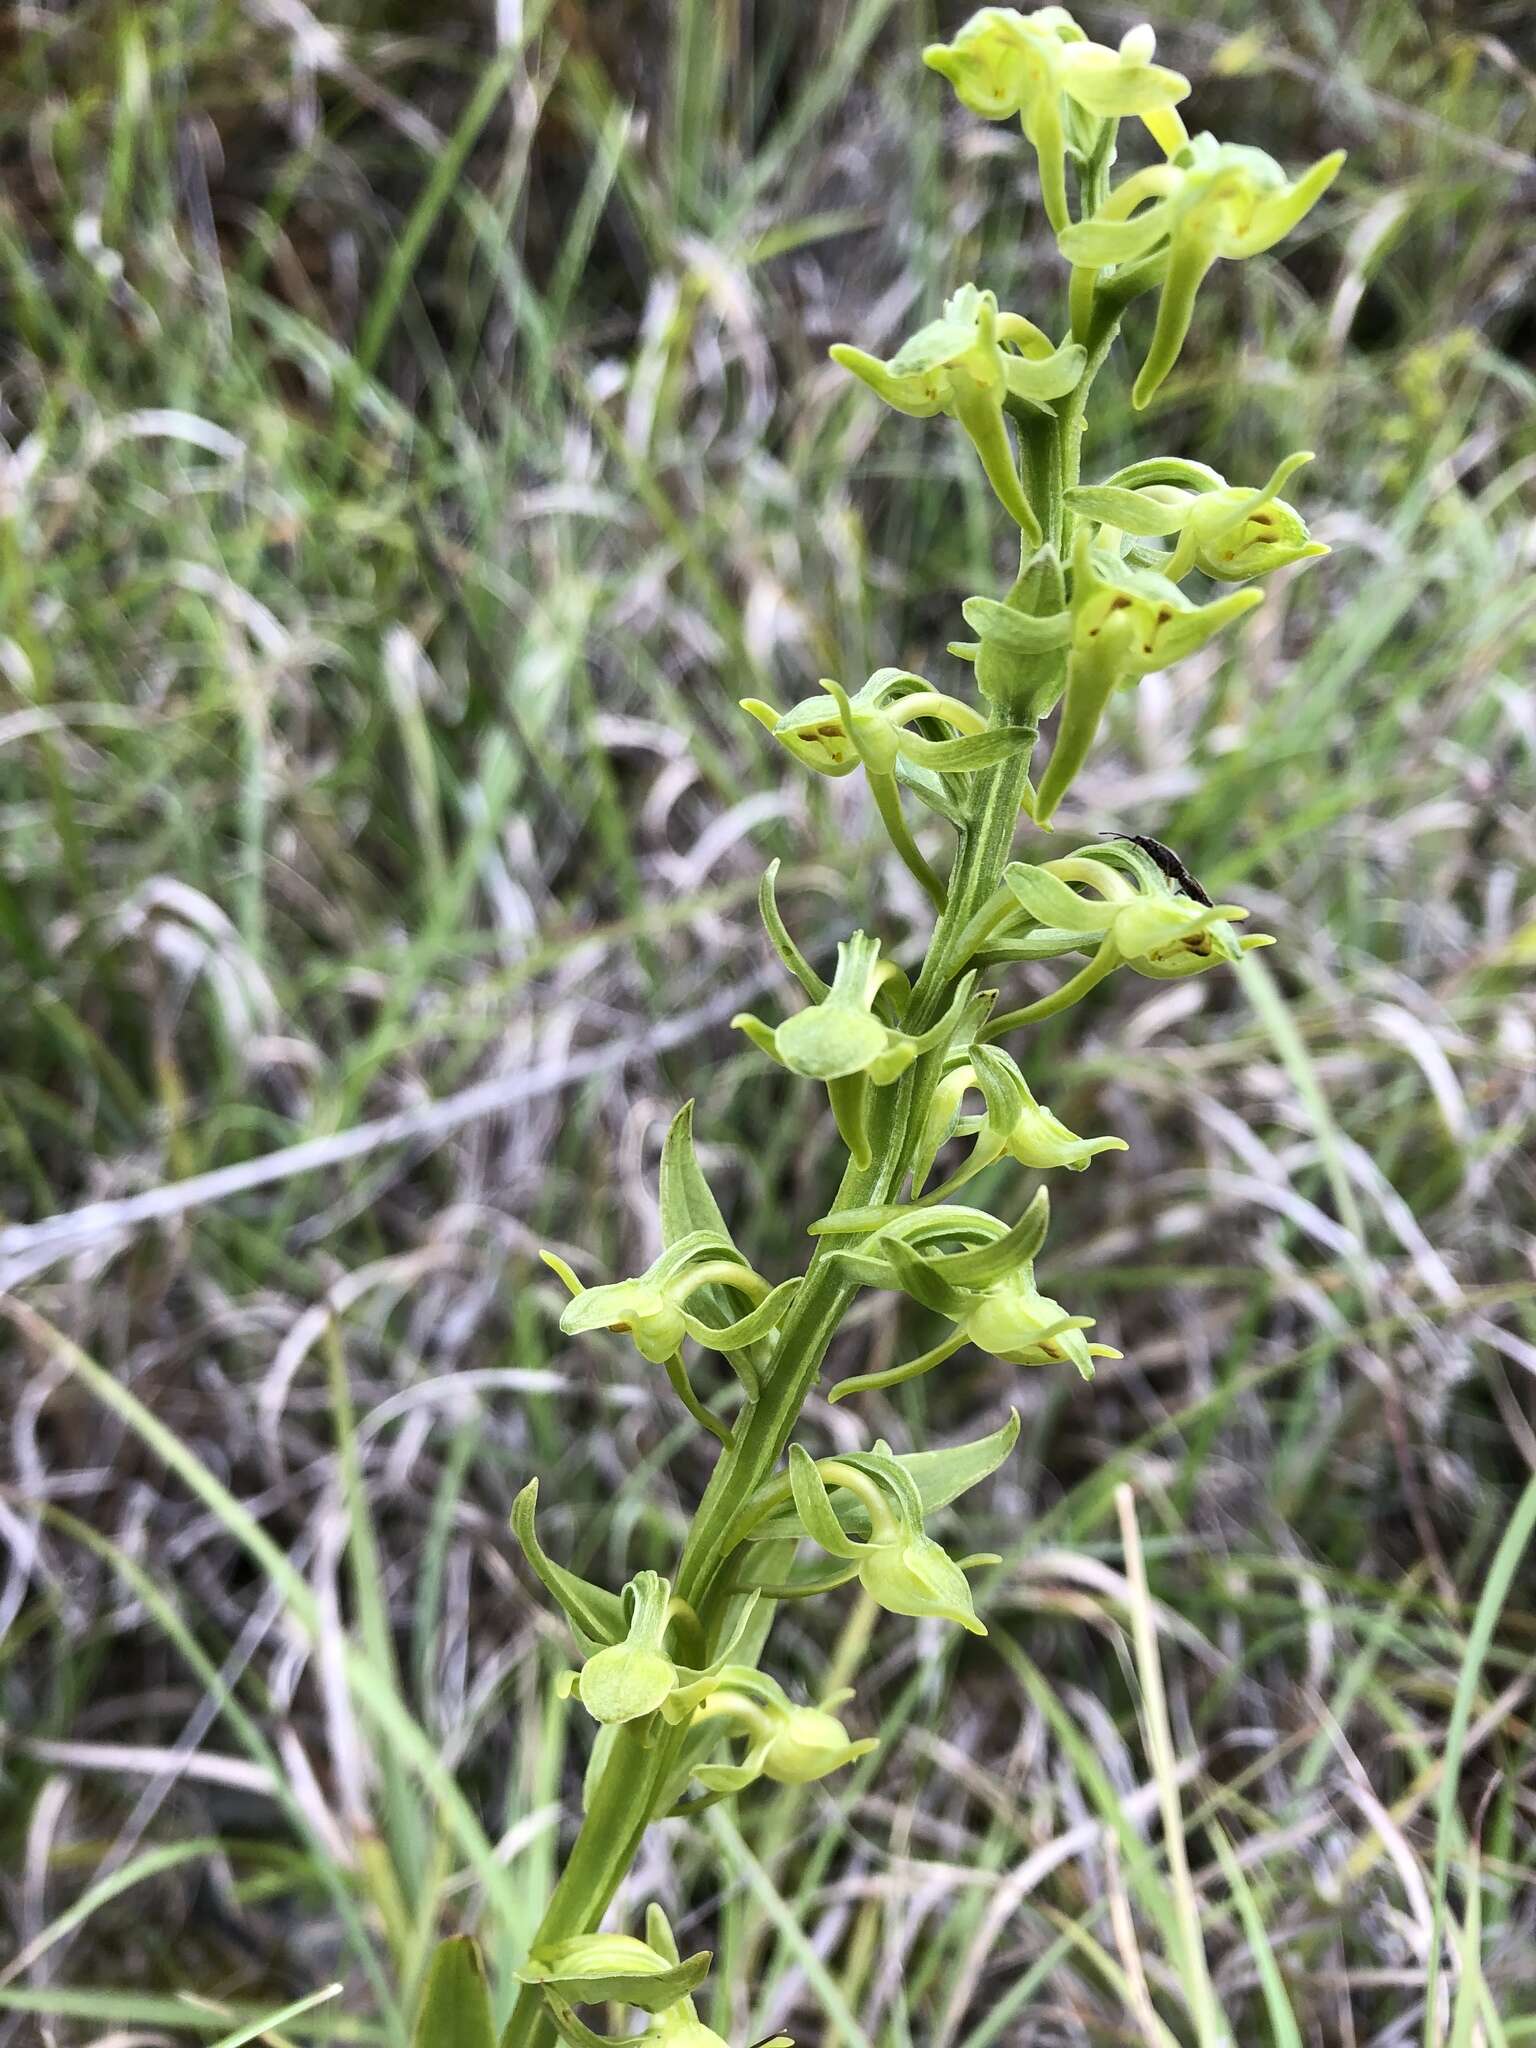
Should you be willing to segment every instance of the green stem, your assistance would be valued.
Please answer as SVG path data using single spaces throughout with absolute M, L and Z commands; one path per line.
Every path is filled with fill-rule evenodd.
M 717 1645 L 733 1596 L 727 1565 L 739 1539 L 741 1509 L 775 1474 L 834 1336 L 857 1291 L 831 1260 L 836 1236 L 822 1236 L 782 1327 L 772 1365 L 758 1396 L 743 1411 L 719 1457 L 690 1529 L 674 1579 L 676 1594 L 698 1611 L 709 1647 Z M 677 1766 L 686 1729 L 652 1731 L 650 1745 L 634 1730 L 623 1728 L 590 1795 L 585 1816 L 535 1939 L 540 1945 L 596 1928 L 631 1864 Z M 993 899 L 1010 853 L 1028 777 L 1029 749 L 1025 747 L 971 781 L 974 807 L 960 832 L 954 863 L 902 1028 L 916 1036 L 940 1020 L 953 998 L 978 912 Z M 875 1091 L 871 1164 L 846 1168 L 832 1212 L 895 1200 L 908 1176 L 929 1100 L 942 1072 L 942 1051 L 925 1054 L 892 1086 Z M 1072 436 L 1082 412 L 1075 393 L 1057 415 L 1040 415 L 1020 437 L 1025 481 L 1048 538 L 1062 536 L 1063 480 L 1072 471 Z M 551 2048 L 556 2036 L 539 1989 L 529 1985 L 521 1990 L 501 2048 Z M 1102 360 L 1108 339 L 1090 360 L 1089 376 Z

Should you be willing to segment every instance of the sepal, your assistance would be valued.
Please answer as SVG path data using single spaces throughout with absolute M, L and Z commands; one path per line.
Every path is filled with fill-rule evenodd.
M 656 2015 L 696 1991 L 707 1976 L 712 1955 L 702 1950 L 684 1961 L 657 1951 L 649 1941 L 621 1934 L 597 1934 L 572 1937 L 535 1949 L 517 1975 L 520 1982 L 553 1989 L 568 2004 L 619 2002 Z

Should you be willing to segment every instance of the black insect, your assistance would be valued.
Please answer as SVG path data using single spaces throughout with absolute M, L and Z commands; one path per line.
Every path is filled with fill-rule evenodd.
M 1106 838 L 1123 840 L 1136 845 L 1144 851 L 1167 877 L 1197 902 L 1207 907 L 1213 907 L 1211 898 L 1178 855 L 1165 845 L 1150 836 L 1105 831 L 1098 835 Z

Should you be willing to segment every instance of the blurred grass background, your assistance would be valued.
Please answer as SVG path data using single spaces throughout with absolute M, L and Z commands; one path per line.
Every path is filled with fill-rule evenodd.
M 611 1583 L 670 1557 L 709 1456 L 618 1342 L 565 1342 L 541 1242 L 604 1274 L 650 1256 L 659 1136 L 684 1096 L 737 1236 L 774 1278 L 793 1270 L 836 1174 L 830 1124 L 724 1028 L 743 991 L 770 988 L 752 897 L 766 857 L 813 956 L 861 920 L 910 951 L 924 918 L 854 786 L 811 786 L 734 707 L 898 661 L 946 677 L 960 598 L 997 583 L 992 508 L 943 437 L 880 413 L 825 361 L 837 338 L 885 351 L 967 277 L 1057 327 L 1062 287 L 1017 133 L 960 120 L 916 52 L 965 13 L 898 0 L 501 2 L 81 1 L 16 8 L 0 26 L 0 969 L 7 1034 L 0 1139 L 8 1345 L 0 1360 L 0 2043 L 210 2040 L 333 1979 L 346 1991 L 283 2032 L 399 2044 L 435 1934 L 478 1927 L 504 1980 L 535 1920 L 576 1804 L 584 1733 L 552 1692 L 569 1649 L 514 1562 L 506 1511 L 536 1471 L 551 1548 Z M 1151 831 L 1282 941 L 1235 978 L 1112 990 L 1032 1037 L 1025 1068 L 1074 1129 L 1125 1133 L 1133 1151 L 1061 1188 L 1045 1281 L 1127 1353 L 1090 1388 L 968 1357 L 891 1399 L 807 1412 L 812 1440 L 947 1442 L 1023 1410 L 1021 1451 L 966 1511 L 967 1543 L 997 1548 L 983 1645 L 874 1617 L 842 1596 L 783 1615 L 776 1668 L 812 1697 L 859 1666 L 858 1728 L 885 1741 L 856 1771 L 656 1833 L 625 1899 L 663 1898 L 685 1944 L 717 1947 L 715 2024 L 742 2043 L 784 2024 L 823 2048 L 1536 2041 L 1536 1574 L 1522 1546 L 1536 1508 L 1534 518 L 1536 32 L 1525 4 L 1170 0 L 1160 48 L 1195 81 L 1191 120 L 1297 163 L 1347 143 L 1341 184 L 1276 259 L 1217 271 L 1184 363 L 1147 417 L 1130 415 L 1122 362 L 1095 398 L 1089 474 L 1167 448 L 1256 481 L 1291 446 L 1320 451 L 1299 495 L 1332 557 L 1276 590 L 1233 647 L 1140 686 L 1061 832 Z M 134 1224 L 109 1208 L 50 1238 L 38 1225 L 403 1114 L 412 1136 Z M 835 1361 L 879 1362 L 921 1333 L 870 1297 Z M 444 1129 L 426 1106 L 483 1083 L 500 1107 Z M 1136 14 L 1086 5 L 1089 32 L 1113 41 Z M 1140 1544 L 1116 1520 L 1120 1481 L 1135 1486 Z

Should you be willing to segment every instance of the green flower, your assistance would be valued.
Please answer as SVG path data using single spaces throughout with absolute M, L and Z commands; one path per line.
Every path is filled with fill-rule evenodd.
M 1081 160 L 1091 153 L 1102 121 L 1138 115 L 1167 154 L 1177 150 L 1187 138 L 1183 123 L 1173 109 L 1191 91 L 1188 79 L 1152 62 L 1156 36 L 1146 23 L 1129 30 L 1115 50 L 1090 42 L 1066 10 L 1052 5 L 1026 15 L 1013 8 L 985 7 L 962 26 L 950 44 L 933 44 L 923 51 L 923 61 L 950 81 L 963 105 L 987 119 L 1020 118 L 1024 134 L 1036 150 L 1046 213 L 1058 234 L 1069 225 L 1064 166 L 1067 149 Z
M 856 1393 L 904 1382 L 934 1369 L 969 1342 L 1003 1361 L 1023 1366 L 1071 1363 L 1085 1380 L 1093 1376 L 1095 1356 L 1119 1357 L 1119 1352 L 1083 1339 L 1093 1319 L 1072 1315 L 1036 1288 L 1033 1268 L 1048 1229 L 1049 1199 L 1042 1187 L 1019 1223 L 1010 1229 L 981 1211 L 955 1205 L 905 1209 L 879 1224 L 860 1246 L 832 1254 L 844 1269 L 864 1284 L 898 1288 L 953 1324 L 951 1335 L 919 1358 L 877 1374 L 861 1375 L 838 1384 L 829 1397 L 834 1402 Z
M 988 728 L 985 718 L 972 707 L 937 690 L 920 676 L 890 667 L 879 669 L 852 698 L 834 680 L 823 681 L 826 694 L 804 700 L 782 714 L 758 698 L 742 700 L 742 706 L 800 762 L 827 777 L 846 776 L 862 764 L 871 776 L 894 777 L 901 763 L 943 774 L 968 774 L 996 764 L 1019 745 L 1018 735 Z M 946 736 L 934 737 L 928 728 L 937 726 Z
M 1195 568 L 1220 581 L 1241 581 L 1269 574 L 1298 561 L 1327 555 L 1327 545 L 1312 541 L 1301 515 L 1278 495 L 1290 475 L 1314 458 L 1306 451 L 1285 457 L 1262 488 L 1233 487 L 1206 465 L 1175 459 L 1152 459 L 1120 471 L 1104 485 L 1071 489 L 1064 495 L 1073 511 L 1120 533 L 1143 538 L 1178 535 L 1174 550 L 1147 564 L 1177 582 Z
M 1207 132 L 1188 140 L 1167 162 L 1137 172 L 1113 192 L 1092 218 L 1065 228 L 1058 239 L 1068 261 L 1087 270 L 1138 262 L 1165 251 L 1158 315 L 1152 341 L 1133 388 L 1133 404 L 1144 408 L 1171 370 L 1188 331 L 1198 286 L 1217 259 L 1238 260 L 1265 252 L 1287 236 L 1331 185 L 1345 157 L 1339 150 L 1316 162 L 1293 183 L 1276 161 L 1257 148 L 1221 143 Z
M 565 1261 L 547 1250 L 540 1256 L 575 1296 L 560 1318 L 560 1330 L 571 1335 L 603 1328 L 628 1335 L 650 1363 L 664 1363 L 677 1355 L 686 1336 L 716 1352 L 740 1351 L 771 1333 L 786 1312 L 797 1284 L 793 1279 L 775 1288 L 746 1264 L 728 1237 L 710 1230 L 691 1231 L 671 1245 L 637 1278 L 585 1288 Z M 710 1286 L 743 1296 L 753 1306 L 734 1320 L 720 1327 L 689 1311 L 689 1300 Z
M 682 1964 L 668 1928 L 666 1946 L 625 1934 L 601 1933 L 572 1937 L 536 1947 L 518 1974 L 519 1981 L 552 1989 L 568 2003 L 622 2002 L 656 2014 L 672 2006 L 705 1979 L 711 1958 L 709 1952 L 699 1952 Z
M 677 1623 L 698 1627 L 690 1609 L 673 1597 L 671 1583 L 652 1571 L 643 1571 L 626 1586 L 622 1602 L 626 1628 L 624 1638 L 590 1654 L 579 1671 L 567 1673 L 560 1682 L 561 1697 L 575 1696 L 602 1727 L 638 1721 L 660 1710 L 671 1721 L 684 1719 L 718 1672 L 730 1660 L 742 1638 L 750 1613 L 743 1614 L 716 1660 L 699 1668 L 678 1664 L 667 1646 L 668 1631 Z
M 852 1695 L 848 1690 L 833 1696 L 819 1707 L 796 1706 L 770 1676 L 745 1666 L 725 1666 L 694 1709 L 694 1725 L 703 1726 L 723 1718 L 750 1744 L 741 1763 L 726 1765 L 698 1764 L 692 1774 L 713 1793 L 736 1793 L 760 1778 L 787 1785 L 810 1784 L 879 1747 L 876 1739 L 852 1740 L 831 1709 Z
M 881 1088 L 896 1080 L 920 1055 L 949 1039 L 970 999 L 972 978 L 963 981 L 949 1010 L 930 1030 L 911 1036 L 876 1015 L 876 1004 L 894 992 L 905 998 L 906 980 L 894 963 L 879 960 L 879 941 L 859 932 L 838 946 L 838 963 L 833 982 L 815 1002 L 772 1029 L 747 1012 L 731 1020 L 762 1051 L 790 1071 L 825 1083 L 840 1132 L 856 1165 L 867 1166 L 872 1158 L 867 1129 L 867 1097 L 870 1084 Z
M 836 680 L 824 679 L 825 695 L 807 699 L 782 714 L 758 698 L 741 699 L 741 705 L 797 759 L 818 773 L 837 778 L 864 766 L 871 792 L 894 847 L 940 909 L 946 900 L 944 888 L 911 836 L 903 816 L 898 785 L 903 782 L 925 802 L 953 817 L 954 805 L 943 792 L 943 778 L 983 770 L 1032 745 L 1034 734 L 1015 726 L 990 727 L 979 712 L 909 672 L 889 667 L 878 670 L 852 698 Z
M 913 1160 L 912 1177 L 913 1194 L 920 1194 L 940 1147 L 957 1132 L 974 1140 L 965 1163 L 925 1200 L 939 1202 L 1005 1155 L 1028 1167 L 1042 1171 L 1060 1168 L 1081 1172 L 1101 1152 L 1127 1149 L 1125 1141 L 1112 1135 L 1086 1140 L 1071 1132 L 1050 1110 L 1038 1103 L 1013 1058 L 996 1046 L 977 1045 L 946 1073 L 935 1088 Z M 959 1115 L 966 1094 L 980 1092 L 984 1113 L 965 1117 Z
M 1095 544 L 1086 521 L 1078 526 L 1074 548 L 1071 605 L 1057 627 L 1068 647 L 1066 687 L 1052 755 L 1039 785 L 1035 815 L 1041 824 L 1047 823 L 1088 755 L 1109 700 L 1117 687 L 1169 666 L 1205 646 L 1214 635 L 1262 601 L 1262 593 L 1252 589 L 1236 590 L 1206 605 L 1195 605 L 1169 578 L 1154 570 L 1137 568 Z M 968 619 L 985 601 L 972 599 L 964 609 Z
M 1076 933 L 1074 950 L 1096 949 L 1096 957 L 1110 954 L 1109 967 L 1122 962 L 1151 979 L 1176 979 L 1239 959 L 1242 953 L 1274 942 L 1267 935 L 1238 936 L 1231 927 L 1250 913 L 1235 904 L 1214 904 L 1185 885 L 1191 878 L 1174 879 L 1140 844 L 1117 842 L 1035 866 L 1015 862 L 1003 871 L 1005 886 L 1033 924 L 1052 940 Z M 1092 892 L 1083 895 L 1073 882 Z
M 721 2037 L 699 2020 L 691 1993 L 705 1980 L 711 1958 L 705 1951 L 681 1962 L 674 1936 L 660 1906 L 653 1904 L 646 1913 L 646 1939 L 616 1934 L 583 1935 L 548 1944 L 535 1950 L 518 1976 L 520 1981 L 542 1988 L 552 2023 L 569 2048 L 728 2048 Z M 637 2006 L 651 2015 L 643 2033 L 625 2037 L 599 2035 L 577 2017 L 574 2004 L 616 2003 Z M 794 2048 L 789 2037 L 780 2035 L 760 2048 Z
M 1003 417 L 1010 402 L 1039 409 L 1076 387 L 1086 360 L 1082 347 L 1071 341 L 1055 346 L 1042 331 L 1020 315 L 999 312 L 995 295 L 967 284 L 945 303 L 942 317 L 914 334 L 891 359 L 883 361 L 849 345 L 839 343 L 830 350 L 834 360 L 857 376 L 895 409 L 918 419 L 944 413 L 956 419 L 970 437 L 998 499 L 1036 547 L 1042 538 L 1038 521 L 1024 494 Z
M 790 1475 L 795 1507 L 804 1532 L 829 1555 L 847 1562 L 846 1578 L 856 1577 L 878 1605 L 899 1615 L 946 1619 L 979 1636 L 988 1633 L 976 1614 L 965 1570 L 999 1561 L 992 1553 L 956 1562 L 924 1531 L 921 1499 L 916 1483 L 884 1445 L 877 1445 L 875 1453 L 854 1459 L 833 1458 L 818 1465 L 798 1444 L 790 1447 Z M 848 1490 L 867 1513 L 869 1532 L 867 1539 L 854 1539 L 837 1516 L 828 1493 L 828 1484 Z

